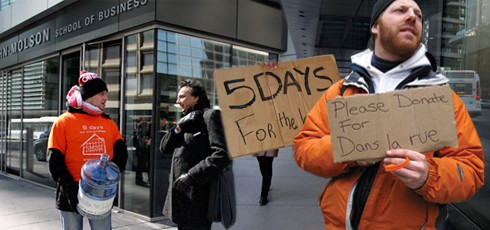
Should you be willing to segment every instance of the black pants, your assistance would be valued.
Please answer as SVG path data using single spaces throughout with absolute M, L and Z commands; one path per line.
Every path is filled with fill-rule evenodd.
M 143 177 L 142 173 L 144 172 L 148 172 L 149 160 L 148 161 L 149 155 L 149 151 L 146 149 L 141 149 L 143 150 L 138 150 L 137 155 L 137 165 L 135 174 L 136 178 L 135 177 L 136 181 L 144 182 L 143 181 Z
M 256 157 L 259 163 L 260 170 L 262 177 L 261 197 L 265 197 L 267 198 L 271 183 L 273 171 L 273 163 L 274 157 L 262 156 L 258 156 Z
M 198 226 L 184 226 L 178 225 L 177 229 L 180 230 L 211 230 L 211 228 L 212 224 L 210 222 L 209 224 L 205 224 Z

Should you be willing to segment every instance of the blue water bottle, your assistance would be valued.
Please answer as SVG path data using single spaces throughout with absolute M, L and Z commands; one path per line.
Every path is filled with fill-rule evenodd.
M 79 183 L 79 187 L 78 198 L 79 202 L 77 206 L 77 209 L 80 214 L 90 219 L 101 219 L 107 217 L 110 213 L 117 190 L 120 179 L 120 171 L 116 164 L 109 160 L 109 155 L 105 153 L 101 155 L 100 159 L 91 159 L 86 162 L 81 169 L 81 179 Z

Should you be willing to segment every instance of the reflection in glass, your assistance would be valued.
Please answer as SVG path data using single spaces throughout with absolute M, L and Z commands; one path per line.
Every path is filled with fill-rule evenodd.
M 126 64 L 124 69 L 125 77 L 125 88 L 124 92 L 125 102 L 124 135 L 128 149 L 128 162 L 125 170 L 123 192 L 125 194 L 123 202 L 125 210 L 148 216 L 150 216 L 150 194 L 149 185 L 151 180 L 149 175 L 151 164 L 150 157 L 152 153 L 149 149 L 151 137 L 150 129 L 151 125 L 152 107 L 152 100 L 154 84 L 154 31 L 150 30 L 141 33 L 130 35 L 125 38 L 124 59 Z
M 21 134 L 22 136 L 22 127 L 12 129 L 12 120 L 19 119 L 21 118 L 21 95 L 22 95 L 20 90 L 22 85 L 22 69 L 17 69 L 10 72 L 10 80 L 7 81 L 7 95 L 6 99 L 7 105 L 7 117 L 9 118 L 7 121 L 8 134 L 7 137 L 7 152 L 5 162 L 7 172 L 16 175 L 20 176 L 22 143 Z M 14 124 L 15 127 L 15 121 Z
M 49 137 L 49 133 L 52 125 L 58 114 L 57 104 L 58 104 L 59 60 L 58 56 L 46 60 L 24 66 L 24 80 L 28 75 L 33 82 L 34 87 L 29 87 L 29 82 L 24 81 L 24 88 L 31 88 L 34 90 L 28 91 L 24 90 L 25 95 L 32 94 L 25 99 L 31 102 L 31 107 L 23 107 L 24 119 L 22 119 L 22 126 L 25 131 L 24 136 L 26 138 L 23 144 L 24 166 L 23 176 L 33 181 L 54 187 L 55 185 L 51 178 L 46 164 L 47 156 L 47 141 Z M 12 127 L 20 130 L 20 127 L 15 128 L 16 124 L 12 121 Z M 37 95 L 41 96 L 39 99 Z

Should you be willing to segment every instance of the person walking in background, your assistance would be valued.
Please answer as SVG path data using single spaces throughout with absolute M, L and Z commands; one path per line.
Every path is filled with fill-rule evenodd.
M 210 182 L 217 177 L 220 172 L 231 164 L 233 160 L 229 157 L 221 119 L 220 110 L 209 109 L 210 105 L 205 89 L 199 81 L 191 80 L 185 80 L 180 83 L 176 103 L 180 105 L 183 116 L 177 123 L 162 139 L 160 146 L 161 153 L 173 153 L 171 171 L 169 177 L 169 186 L 163 211 L 164 215 L 177 224 L 179 230 L 210 230 L 212 223 L 207 217 Z
M 454 111 L 458 141 L 458 148 L 444 147 L 434 152 L 421 153 L 407 149 L 396 149 L 388 150 L 382 162 L 368 161 L 358 161 L 334 163 L 326 103 L 327 100 L 335 97 L 388 92 L 396 90 L 447 84 L 448 80 L 440 74 L 434 73 L 436 67 L 430 57 L 421 41 L 423 33 L 422 26 L 422 12 L 415 0 L 379 0 L 375 3 L 372 14 L 370 29 L 374 41 L 372 48 L 351 56 L 351 74 L 333 85 L 328 89 L 309 112 L 304 125 L 294 139 L 294 155 L 298 165 L 308 172 L 326 178 L 332 178 L 322 193 L 320 204 L 327 229 L 444 229 L 447 216 L 446 204 L 450 202 L 458 202 L 467 200 L 473 196 L 484 183 L 484 158 L 481 144 L 473 123 L 461 99 L 453 91 Z M 406 157 L 410 160 L 407 166 L 391 172 L 385 172 L 380 164 L 398 164 L 404 161 Z
M 147 130 L 142 132 L 142 141 L 138 142 L 142 147 L 138 156 L 141 157 L 141 163 L 138 159 L 138 162 L 136 172 L 136 184 L 145 187 L 150 187 L 150 184 L 153 178 L 153 175 L 150 170 L 151 169 L 155 159 L 158 161 L 162 159 L 167 159 L 167 156 L 160 153 L 161 152 L 156 152 L 156 158 L 150 157 L 150 152 L 152 148 L 152 139 L 151 135 L 152 127 L 151 123 L 145 122 L 146 125 L 141 128 L 141 130 Z M 162 138 L 164 134 L 168 132 L 168 131 L 175 125 L 168 121 L 168 115 L 163 109 L 159 111 L 159 128 L 156 132 L 157 138 L 157 145 Z M 148 176 L 148 181 L 144 181 L 143 176 L 143 171 L 146 171 Z M 165 165 L 157 165 L 157 168 L 166 167 Z M 154 185 L 159 187 L 162 185 Z M 168 182 L 164 184 L 168 184 Z
M 141 186 L 145 187 L 149 187 L 149 183 L 146 181 L 144 181 L 143 172 L 145 171 L 149 174 L 149 169 L 150 139 L 150 123 L 143 120 L 138 123 L 135 134 L 133 143 L 136 149 L 137 163 L 135 173 L 135 184 Z M 148 176 L 149 181 L 150 176 Z
M 172 123 L 168 121 L 168 114 L 163 110 L 161 110 L 160 113 L 160 130 L 161 134 L 165 134 L 167 132 L 172 129 L 175 124 Z M 161 140 L 162 135 L 156 140 Z
M 155 197 L 154 202 L 156 210 L 163 210 L 164 205 L 167 192 L 169 185 L 169 178 L 172 161 L 172 157 L 171 153 L 164 153 L 160 151 L 160 147 L 159 145 L 164 135 L 170 131 L 175 125 L 174 123 L 168 121 L 169 118 L 167 113 L 161 108 L 159 116 L 160 122 L 160 128 L 157 134 L 157 138 L 153 141 L 158 145 L 158 150 L 156 150 L 155 165 L 155 173 L 152 175 L 158 175 L 154 177 L 156 182 L 153 184 L 155 193 L 162 194 Z
M 278 149 L 272 149 L 274 150 L 270 150 L 254 154 L 258 161 L 260 170 L 262 177 L 261 191 L 260 195 L 259 204 L 262 206 L 267 205 L 268 201 L 269 202 L 268 198 L 268 194 L 271 186 L 272 177 L 273 173 L 273 161 L 275 157 L 277 157 L 278 153 Z
M 83 217 L 77 212 L 79 181 L 81 177 L 81 169 L 86 161 L 93 158 L 99 158 L 101 154 L 107 153 L 112 161 L 118 166 L 120 171 L 124 171 L 128 154 L 126 145 L 115 122 L 104 112 L 108 96 L 108 91 L 106 83 L 94 73 L 82 71 L 79 78 L 79 86 L 73 86 L 67 94 L 67 111 L 58 117 L 52 127 L 48 142 L 49 159 L 48 164 L 50 175 L 57 184 L 56 195 L 56 207 L 60 210 L 62 229 L 83 229 Z M 88 219 L 92 230 L 108 230 L 112 228 L 110 213 L 107 217 L 99 220 Z

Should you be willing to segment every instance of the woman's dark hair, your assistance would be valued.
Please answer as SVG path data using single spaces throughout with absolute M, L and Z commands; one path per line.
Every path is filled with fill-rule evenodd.
M 197 80 L 187 79 L 186 80 L 182 80 L 179 85 L 180 89 L 181 88 L 186 86 L 189 87 L 189 91 L 190 95 L 199 97 L 198 102 L 196 103 L 201 104 L 207 108 L 211 107 L 210 106 L 210 102 L 207 96 L 206 90 L 205 89 L 201 82 Z

